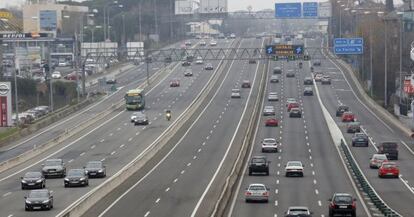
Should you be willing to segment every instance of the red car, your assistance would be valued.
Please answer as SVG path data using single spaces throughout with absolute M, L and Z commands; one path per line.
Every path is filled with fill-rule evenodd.
M 71 73 L 63 77 L 67 80 L 72 80 L 72 81 L 76 80 L 76 73 L 74 72 Z M 81 80 L 81 76 L 78 72 L 78 79 Z
M 265 123 L 266 126 L 278 126 L 278 120 L 274 118 L 269 118 L 271 119 L 267 119 Z
M 351 112 L 344 112 L 342 115 L 341 120 L 342 118 L 342 122 L 354 122 L 355 120 L 355 115 Z
M 249 80 L 244 80 L 242 84 L 242 88 L 250 88 L 251 86 L 251 84 Z
M 290 102 L 292 103 L 288 103 L 288 106 L 287 111 L 290 112 L 292 108 L 299 108 L 299 103 L 295 102 Z
M 180 85 L 180 81 L 178 80 L 171 80 L 170 83 L 170 87 L 179 87 Z
M 381 166 L 378 171 L 378 176 L 381 178 L 387 177 L 391 177 L 398 178 L 399 176 L 399 169 L 395 162 L 383 162 Z

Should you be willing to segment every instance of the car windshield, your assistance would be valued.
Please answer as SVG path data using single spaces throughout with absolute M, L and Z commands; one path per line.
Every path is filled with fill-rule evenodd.
M 290 209 L 289 212 L 289 214 L 294 215 L 308 214 L 308 210 L 304 209 Z
M 100 165 L 103 165 L 99 162 L 89 162 L 86 167 L 87 168 L 101 168 L 102 166 Z
M 275 139 L 271 138 L 266 138 L 265 140 L 264 138 L 264 143 L 274 143 L 277 141 Z
M 31 191 L 28 196 L 30 198 L 47 198 L 48 196 L 48 192 L 46 191 Z
M 61 160 L 48 160 L 45 162 L 45 166 L 56 166 L 61 165 Z
M 266 163 L 266 160 L 263 158 L 253 158 L 252 161 L 252 163 Z
M 241 91 L 238 89 L 232 89 L 232 92 L 235 93 L 239 93 Z
M 387 159 L 386 155 L 376 155 L 375 154 L 374 159 L 381 160 L 387 160 Z
M 39 172 L 30 172 L 26 173 L 24 177 L 27 178 L 37 178 L 41 177 L 41 173 Z
M 259 185 L 253 185 L 249 187 L 249 190 L 256 191 L 264 191 L 267 189 L 263 186 Z
M 301 162 L 288 162 L 287 166 L 291 166 L 300 167 L 302 166 Z
M 334 202 L 339 203 L 351 203 L 352 201 L 352 197 L 348 196 L 337 196 L 334 198 Z
M 69 170 L 68 175 L 69 176 L 83 176 L 84 174 L 84 170 L 80 169 L 71 169 L 73 170 Z
M 394 168 L 397 166 L 393 163 L 385 163 L 387 164 L 383 164 L 382 167 L 385 168 Z
M 367 136 L 365 134 L 361 133 L 357 133 L 356 132 L 355 137 L 361 138 L 365 138 Z

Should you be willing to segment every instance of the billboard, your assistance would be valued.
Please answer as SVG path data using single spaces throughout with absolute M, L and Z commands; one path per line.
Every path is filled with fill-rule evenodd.
M 302 14 L 302 7 L 301 3 L 276 3 L 275 6 L 275 17 L 278 18 L 301 18 Z
M 200 0 L 200 5 L 199 12 L 202 13 L 213 13 L 211 14 L 220 13 L 227 13 L 228 9 L 228 0 Z
M 193 4 L 193 0 L 176 0 L 175 3 L 175 14 L 177 15 L 192 14 L 194 13 Z
M 55 31 L 57 27 L 57 15 L 55 10 L 43 10 L 39 11 L 39 17 L 40 31 Z
M 12 118 L 12 114 L 11 89 L 11 83 L 9 82 L 0 82 L 0 127 L 8 127 L 13 125 Z

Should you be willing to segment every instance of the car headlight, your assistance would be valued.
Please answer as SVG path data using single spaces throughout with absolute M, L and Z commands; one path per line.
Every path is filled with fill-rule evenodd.
M 43 201 L 41 202 L 43 203 L 49 203 L 50 200 L 48 199 Z
M 35 182 L 38 183 L 42 182 L 42 180 L 40 179 Z
M 80 178 L 81 181 L 85 180 L 85 178 Z
M 69 179 L 67 178 L 64 179 L 65 181 L 69 181 Z
M 28 204 L 31 204 L 31 201 L 28 200 L 24 201 Z
M 20 181 L 23 183 L 27 183 L 27 181 L 23 180 Z

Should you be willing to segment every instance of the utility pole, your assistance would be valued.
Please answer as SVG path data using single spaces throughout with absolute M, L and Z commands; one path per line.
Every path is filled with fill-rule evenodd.
M 140 0 L 139 3 L 139 39 L 142 43 L 143 40 L 142 39 L 142 26 L 141 19 L 141 15 L 142 1 Z
M 384 65 L 385 69 L 384 74 L 384 107 L 387 108 L 388 104 L 387 88 L 388 70 L 388 50 L 387 46 L 388 34 L 386 18 L 384 17 L 385 33 L 385 37 L 384 44 L 385 48 L 384 55 Z
M 159 37 L 158 24 L 157 6 L 157 0 L 154 0 L 154 14 L 155 30 L 155 34 L 157 35 L 158 39 L 156 42 L 158 46 Z
M 14 42 L 14 76 L 14 83 L 15 99 L 15 103 L 16 121 L 16 126 L 19 127 L 19 123 L 20 121 L 19 117 L 18 102 L 18 96 L 17 79 L 17 74 L 19 66 L 18 61 L 16 49 L 16 42 Z

